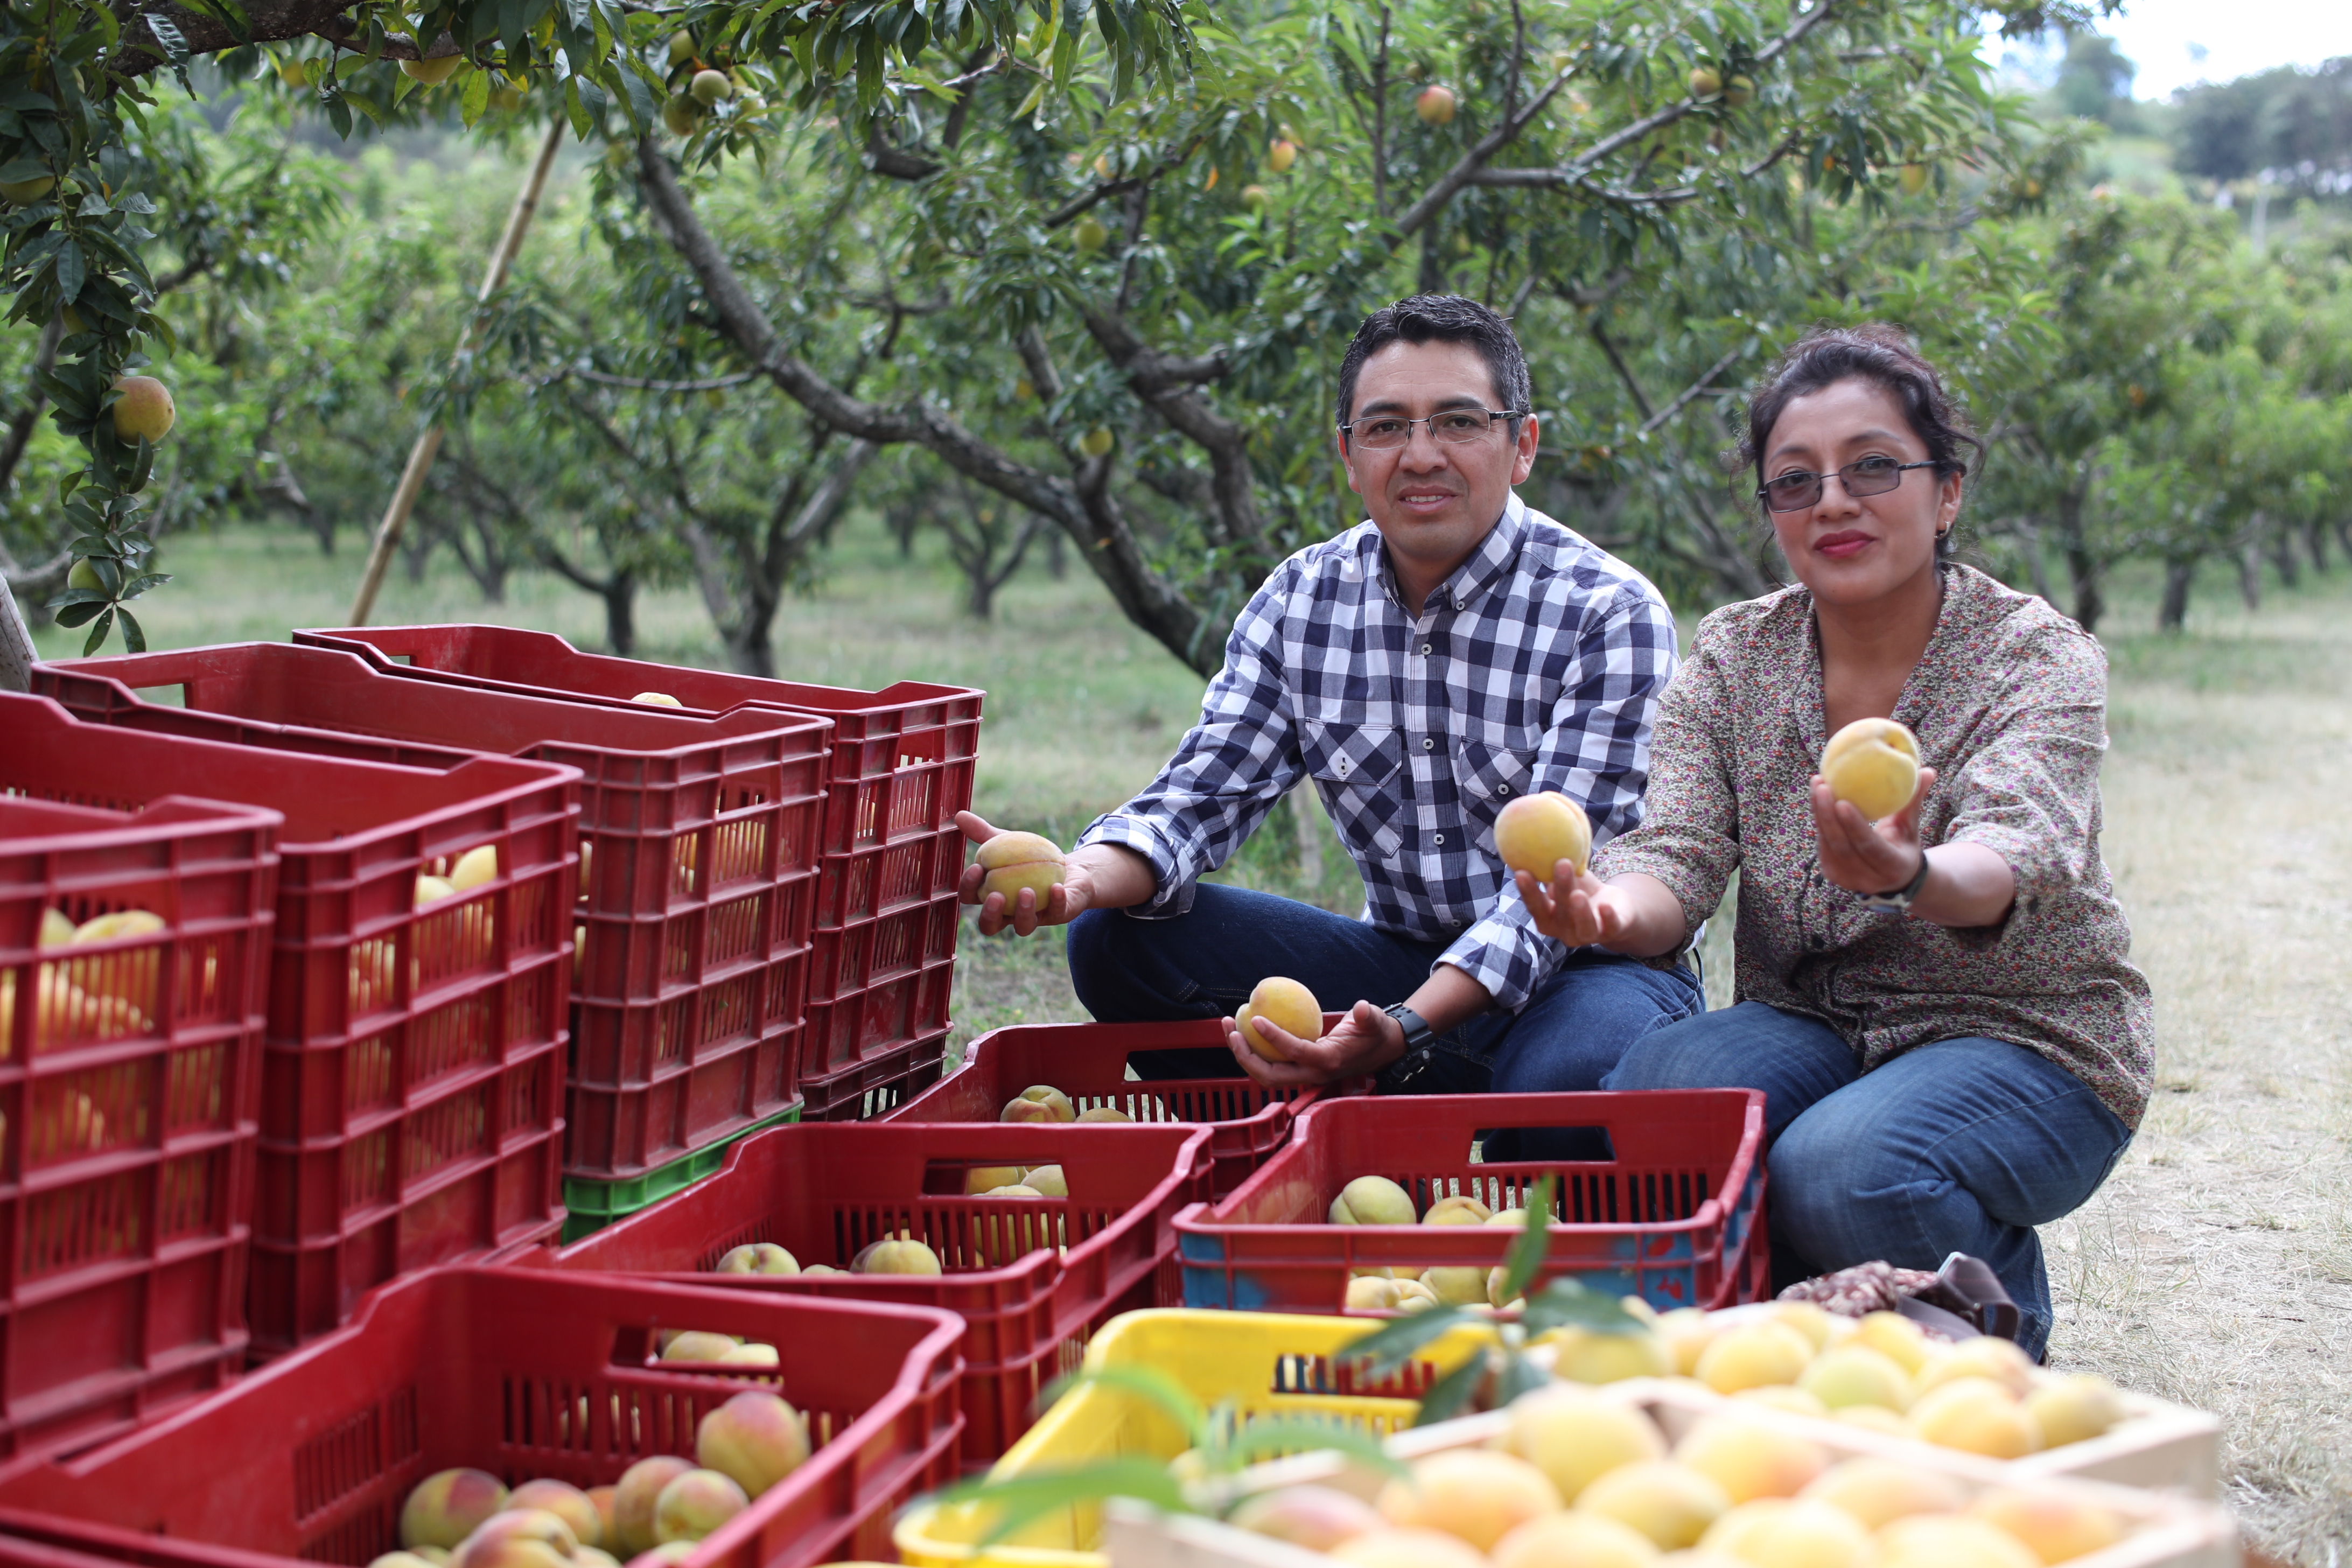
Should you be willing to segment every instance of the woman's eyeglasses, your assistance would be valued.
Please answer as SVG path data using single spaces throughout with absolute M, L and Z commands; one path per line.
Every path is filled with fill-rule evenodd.
M 1848 497 L 1859 498 L 1888 492 L 1898 487 L 1904 472 L 1916 468 L 1942 467 L 1936 459 L 1904 464 L 1885 457 L 1869 457 L 1834 470 Z M 1774 513 L 1806 510 L 1822 501 L 1826 474 L 1799 471 L 1781 475 L 1768 481 L 1756 493 Z
M 1401 448 L 1409 443 L 1413 425 L 1425 424 L 1435 442 L 1461 446 L 1484 439 L 1494 421 L 1524 417 L 1526 410 L 1504 411 L 1466 409 L 1444 412 L 1423 421 L 1391 416 L 1370 417 L 1338 426 L 1353 445 L 1369 449 Z

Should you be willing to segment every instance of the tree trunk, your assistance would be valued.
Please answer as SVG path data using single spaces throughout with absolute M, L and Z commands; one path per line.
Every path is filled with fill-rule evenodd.
M 2088 491 L 2087 478 L 2062 492 L 2060 500 L 2060 529 L 2074 593 L 2073 618 L 2086 631 L 2095 632 L 2105 607 L 2103 587 L 2105 565 L 2090 548 L 2083 528 L 2083 512 Z
M 2325 575 L 2329 570 L 2329 563 L 2326 553 L 2325 526 L 2315 519 L 2305 524 L 2305 540 L 2315 573 Z
M 2237 560 L 2240 592 L 2244 608 L 2250 613 L 2260 611 L 2262 595 L 2261 556 L 2257 547 L 2251 540 L 2240 548 Z
M 1061 529 L 1052 529 L 1046 535 L 1047 555 L 1046 565 L 1049 577 L 1056 583 L 1066 580 L 1067 567 L 1065 551 L 1065 537 Z
M 634 571 L 617 569 L 609 577 L 601 594 L 605 612 L 608 647 L 617 657 L 634 657 L 635 647 L 634 604 L 637 584 Z
M 2197 557 L 2192 556 L 2186 559 L 2168 561 L 2163 593 L 2158 617 L 2158 630 L 2164 633 L 2178 633 L 2183 630 L 2190 590 L 2199 562 Z
M 2264 524 L 2263 532 L 2270 549 L 2273 563 L 2279 575 L 2283 589 L 2293 590 L 2299 586 L 2300 564 L 2291 525 L 2283 522 L 2273 526 Z

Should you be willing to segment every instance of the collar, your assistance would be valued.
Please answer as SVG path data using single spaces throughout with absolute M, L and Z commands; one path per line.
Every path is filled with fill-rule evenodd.
M 1497 521 L 1466 559 L 1432 591 L 1423 613 L 1439 606 L 1465 610 L 1514 570 L 1528 527 L 1528 509 L 1513 490 Z M 1390 600 L 1402 609 L 1385 543 L 1377 525 L 1367 521 L 1367 533 L 1379 583 Z

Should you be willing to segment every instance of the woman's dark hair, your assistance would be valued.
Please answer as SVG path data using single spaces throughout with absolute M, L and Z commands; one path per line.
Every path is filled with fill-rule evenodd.
M 1774 427 L 1790 401 L 1849 379 L 1861 379 L 1882 386 L 1895 397 L 1940 476 L 1968 472 L 1969 461 L 1964 447 L 1981 456 L 1984 445 L 1973 433 L 1966 412 L 1946 390 L 1938 372 L 1916 349 L 1899 329 L 1883 322 L 1846 328 L 1818 327 L 1795 342 L 1756 386 L 1749 399 L 1747 427 L 1736 455 L 1738 462 L 1753 470 L 1759 489 L 1764 482 L 1765 449 Z M 1954 542 L 1948 531 L 1937 541 L 1937 559 L 1949 558 Z

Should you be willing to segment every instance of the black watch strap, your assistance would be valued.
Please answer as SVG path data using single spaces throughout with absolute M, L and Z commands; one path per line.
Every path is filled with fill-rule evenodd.
M 1399 1023 L 1403 1031 L 1405 1053 L 1410 1056 L 1423 1050 L 1435 1040 L 1434 1032 L 1424 1019 L 1408 1005 L 1400 1002 L 1383 1010 Z
M 1923 850 L 1920 866 L 1909 882 L 1900 889 L 1889 893 L 1864 896 L 1863 902 L 1866 908 L 1878 912 L 1902 914 L 1906 912 L 1924 887 L 1929 876 L 1930 868 L 1927 853 Z

